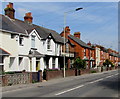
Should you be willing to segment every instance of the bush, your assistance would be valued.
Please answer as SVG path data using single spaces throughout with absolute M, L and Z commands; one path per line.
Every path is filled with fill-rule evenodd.
M 103 64 L 105 66 L 109 67 L 110 64 L 112 68 L 113 66 L 114 68 L 114 64 L 108 59 L 107 58 Z
M 79 56 L 78 58 L 76 58 L 74 63 L 74 67 L 78 69 L 85 69 L 86 67 L 86 61 L 81 59 Z
M 91 70 L 91 73 L 95 73 L 97 72 L 93 70 L 92 72 Z

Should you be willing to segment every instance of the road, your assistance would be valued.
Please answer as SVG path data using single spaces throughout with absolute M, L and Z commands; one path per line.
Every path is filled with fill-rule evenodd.
M 3 95 L 2 97 L 36 97 L 118 97 L 119 93 L 120 94 L 118 90 L 118 83 L 120 83 L 119 79 L 118 81 L 119 73 L 118 75 L 118 70 L 113 70 L 113 71 L 101 73 L 97 73 L 93 74 L 78 76 L 70 77 L 70 78 L 68 77 L 64 79 L 64 78 L 56 80 L 56 83 L 51 81 L 47 81 L 47 84 L 41 83 L 38 84 L 34 86 L 25 88 L 19 89 L 8 91 L 3 92 L 2 95 Z

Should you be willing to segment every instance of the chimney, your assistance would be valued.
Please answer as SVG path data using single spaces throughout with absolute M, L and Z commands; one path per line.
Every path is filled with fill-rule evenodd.
M 6 14 L 9 18 L 14 19 L 14 15 L 15 11 L 13 7 L 13 3 L 10 3 L 9 1 L 9 3 L 4 10 L 5 12 L 5 16 Z
M 76 37 L 80 39 L 80 34 L 81 36 L 80 32 L 75 32 L 74 35 L 74 37 Z
M 91 46 L 90 40 L 88 44 L 87 42 L 87 45 Z
M 32 14 L 33 13 L 29 12 L 27 13 L 26 13 L 24 17 L 24 21 L 30 24 L 31 24 L 33 19 Z
M 66 26 L 65 29 L 65 38 L 68 38 L 68 35 L 70 35 L 70 30 L 69 26 Z M 63 37 L 64 37 L 64 30 L 63 30 L 60 35 Z

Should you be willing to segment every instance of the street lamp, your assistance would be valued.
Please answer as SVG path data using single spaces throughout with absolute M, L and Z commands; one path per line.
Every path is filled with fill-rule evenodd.
M 71 10 L 71 11 L 64 12 L 64 71 L 63 69 L 64 73 L 64 79 L 65 77 L 65 64 L 66 66 L 65 61 L 65 46 L 66 48 L 65 43 L 65 31 L 66 21 L 66 17 L 67 13 L 71 12 L 78 11 L 84 8 L 76 8 L 75 10 Z

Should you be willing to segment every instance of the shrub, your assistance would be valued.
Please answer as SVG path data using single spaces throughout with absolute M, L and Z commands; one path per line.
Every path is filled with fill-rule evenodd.
M 76 58 L 74 63 L 74 67 L 78 69 L 85 69 L 86 67 L 86 61 L 81 59 L 79 56 L 78 58 Z
M 108 59 L 107 58 L 103 64 L 104 66 L 109 67 L 110 64 L 112 68 L 113 66 L 114 68 L 114 64 Z
M 93 70 L 92 72 L 91 70 L 91 73 L 95 73 L 97 72 Z

